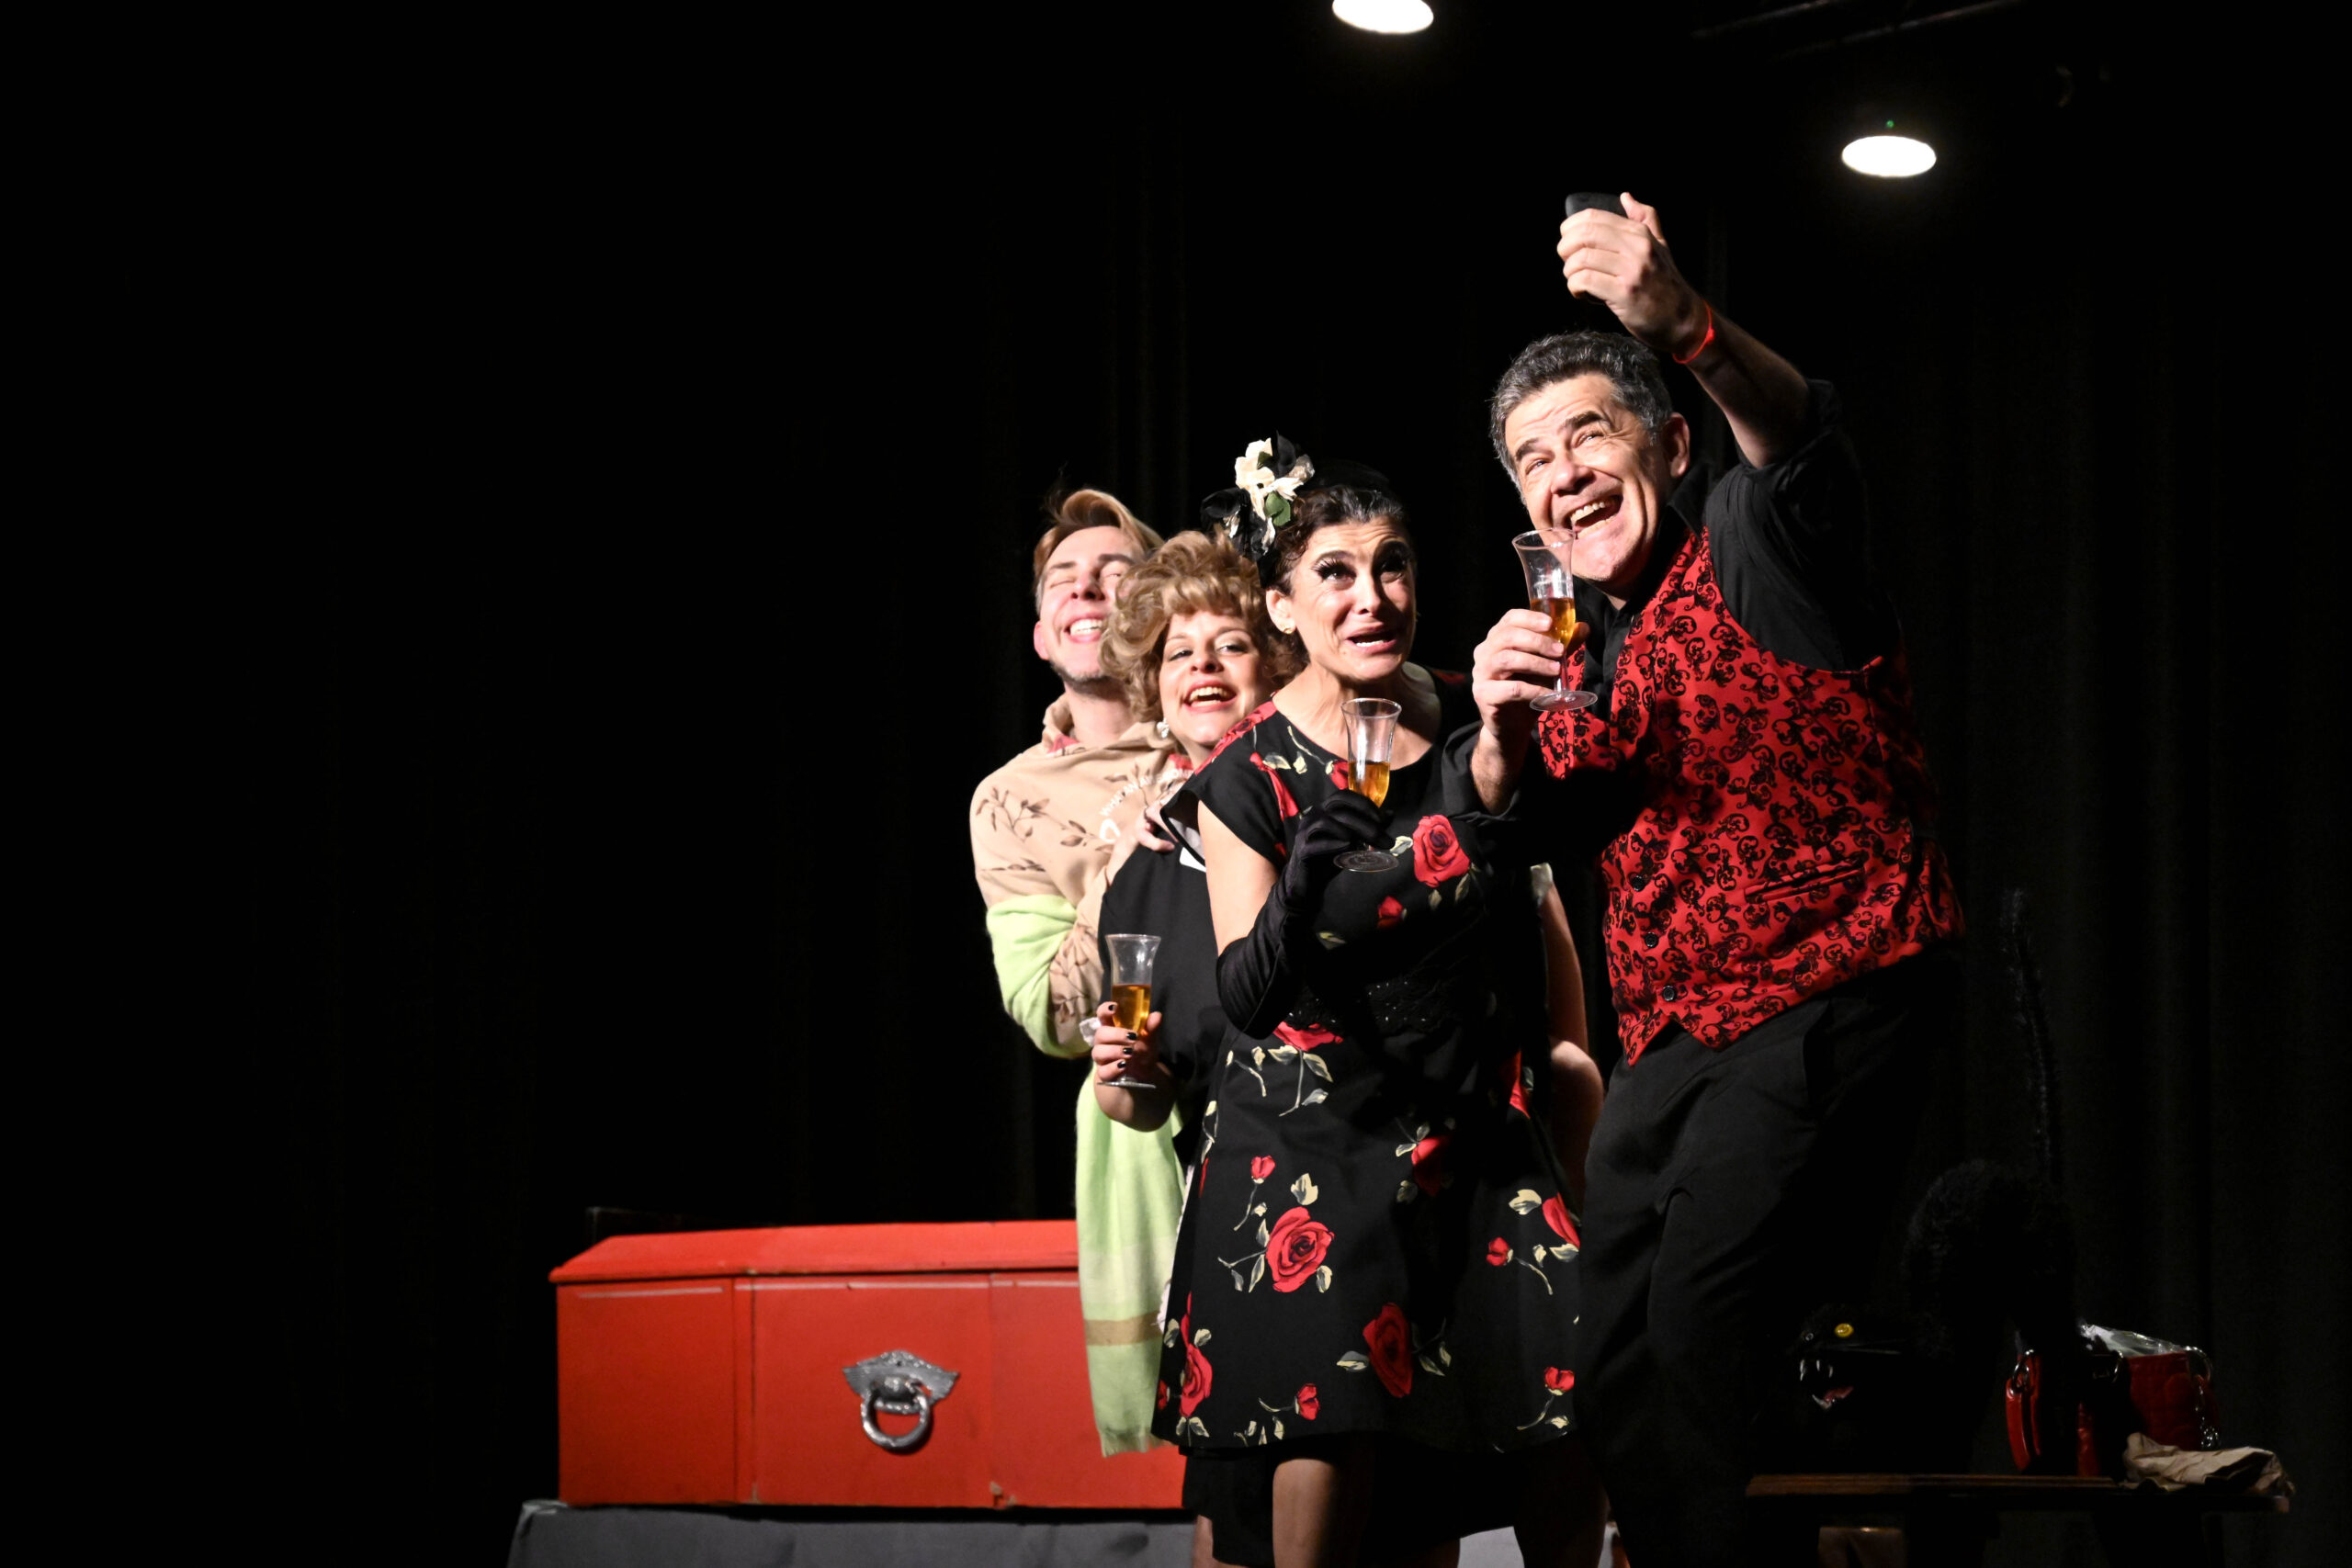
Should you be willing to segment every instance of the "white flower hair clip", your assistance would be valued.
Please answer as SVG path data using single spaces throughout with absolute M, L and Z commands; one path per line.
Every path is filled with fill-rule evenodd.
M 1222 534 L 1245 558 L 1262 562 L 1272 549 L 1276 534 L 1294 520 L 1294 502 L 1301 489 L 1316 475 L 1314 461 L 1279 434 L 1251 443 L 1234 465 L 1235 486 L 1208 497 L 1203 503 L 1204 522 L 1213 532 Z

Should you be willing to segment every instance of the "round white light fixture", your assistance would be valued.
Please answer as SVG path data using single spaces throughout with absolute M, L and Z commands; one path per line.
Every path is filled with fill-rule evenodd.
M 1932 168 L 1937 161 L 1934 150 L 1926 141 L 1891 132 L 1863 135 L 1849 142 L 1842 151 L 1841 161 L 1849 167 L 1863 175 L 1884 178 L 1905 178 L 1918 175 Z
M 1332 0 L 1331 10 L 1336 18 L 1361 29 L 1385 34 L 1409 34 L 1427 29 L 1433 22 L 1433 12 L 1426 0 Z

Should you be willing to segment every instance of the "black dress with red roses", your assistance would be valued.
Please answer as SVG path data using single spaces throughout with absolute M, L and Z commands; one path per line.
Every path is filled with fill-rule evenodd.
M 1462 1452 L 1516 1451 L 1568 1431 L 1577 1240 L 1554 1156 L 1525 1108 L 1526 1065 L 1546 1048 L 1543 956 L 1527 872 L 1487 843 L 1465 770 L 1441 747 L 1393 773 L 1384 808 L 1398 867 L 1385 874 L 1338 873 L 1315 915 L 1315 949 L 1290 957 L 1304 984 L 1285 1020 L 1262 1039 L 1229 1028 L 1215 1070 L 1168 1299 L 1157 1432 L 1193 1450 L 1238 1450 L 1337 1433 L 1376 1432 Z M 1270 704 L 1247 718 L 1186 787 L 1246 844 L 1280 864 L 1300 812 L 1345 787 L 1346 762 L 1313 744 Z M 1476 708 L 1457 678 L 1438 677 L 1443 733 L 1476 722 Z

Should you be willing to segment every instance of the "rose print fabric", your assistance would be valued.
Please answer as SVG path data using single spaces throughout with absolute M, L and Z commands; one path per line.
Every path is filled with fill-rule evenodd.
M 1290 1014 L 1261 1039 L 1227 1028 L 1216 1063 L 1165 1314 L 1155 1432 L 1194 1450 L 1241 1450 L 1331 1432 L 1378 1431 L 1472 1454 L 1521 1449 L 1566 1432 L 1578 1239 L 1547 1144 L 1525 1111 L 1521 1066 L 1545 1050 L 1542 955 L 1525 865 L 1504 863 L 1483 839 L 1467 776 L 1449 776 L 1442 746 L 1391 775 L 1382 843 L 1399 862 L 1389 874 L 1339 873 L 1317 912 L 1313 951 L 1291 955 L 1304 984 Z M 1315 747 L 1270 705 L 1247 718 L 1187 787 L 1246 844 L 1279 865 L 1300 815 L 1346 785 L 1347 762 Z M 1467 692 L 1442 678 L 1437 684 L 1445 730 L 1476 721 Z

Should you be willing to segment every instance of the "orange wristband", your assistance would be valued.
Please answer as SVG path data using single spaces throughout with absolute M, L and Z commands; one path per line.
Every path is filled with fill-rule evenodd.
M 1700 343 L 1686 355 L 1676 355 L 1671 356 L 1678 366 L 1690 366 L 1715 339 L 1715 328 L 1711 304 L 1702 299 L 1707 312 L 1707 322 L 1704 333 Z

